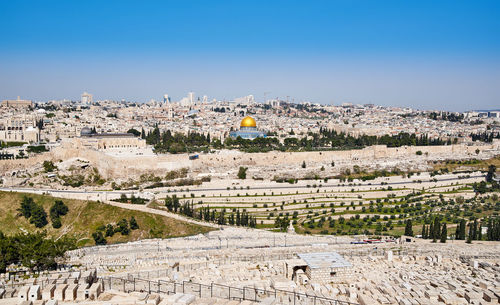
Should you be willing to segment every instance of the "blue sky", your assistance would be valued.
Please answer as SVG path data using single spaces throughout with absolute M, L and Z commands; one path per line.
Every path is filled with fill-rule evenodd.
M 189 91 L 222 99 L 253 94 L 261 101 L 264 92 L 270 92 L 268 96 L 337 104 L 345 102 L 406 106 L 423 109 L 463 110 L 485 108 L 500 108 L 500 1 L 292 1 L 0 1 L 0 99 L 21 96 L 36 100 L 69 98 L 77 100 L 83 91 L 92 92 L 97 99 L 122 99 L 144 101 L 167 94 L 178 100 Z

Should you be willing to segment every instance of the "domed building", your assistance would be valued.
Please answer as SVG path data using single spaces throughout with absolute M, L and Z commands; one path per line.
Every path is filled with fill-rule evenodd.
M 80 132 L 80 136 L 83 137 L 91 136 L 93 133 L 91 129 L 92 128 L 87 127 L 83 127 Z
M 265 137 L 267 136 L 265 132 L 259 131 L 257 128 L 256 120 L 249 116 L 247 116 L 241 121 L 240 126 L 240 130 L 238 131 L 234 131 L 230 132 L 230 137 L 235 139 L 239 137 L 252 140 L 259 137 Z

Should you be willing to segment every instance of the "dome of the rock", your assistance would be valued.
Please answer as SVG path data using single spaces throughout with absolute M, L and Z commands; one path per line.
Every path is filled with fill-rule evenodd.
M 243 119 L 241 122 L 240 127 L 256 127 L 256 122 L 252 117 L 248 116 L 244 118 Z

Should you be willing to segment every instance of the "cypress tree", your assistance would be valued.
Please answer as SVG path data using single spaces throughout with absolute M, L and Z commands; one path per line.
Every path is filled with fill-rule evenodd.
M 422 227 L 422 232 L 421 236 L 422 234 L 422 239 L 426 239 L 427 238 L 426 233 L 426 227 L 425 222 Z
M 442 226 L 441 237 L 440 242 L 442 243 L 446 243 L 447 237 L 447 227 L 445 222 Z
M 477 238 L 477 240 L 482 240 L 482 235 L 481 222 L 478 222 Z
M 465 219 L 461 219 L 459 227 L 460 227 L 459 234 L 457 239 L 464 240 L 465 240 L 466 236 L 466 221 Z
M 236 213 L 236 225 L 239 226 L 241 225 L 241 218 L 239 208 Z
M 487 231 L 487 240 L 493 240 L 493 222 L 491 218 L 491 217 L 488 218 Z
M 433 230 L 434 234 L 433 238 L 433 242 L 436 242 L 438 238 L 439 240 L 440 238 L 440 233 L 441 227 L 440 222 L 437 216 L 434 219 L 434 226 Z
M 477 230 L 478 226 L 477 219 L 475 219 L 473 225 L 472 237 L 470 238 L 473 240 L 477 240 Z
M 469 223 L 469 233 L 467 239 L 468 240 L 465 242 L 470 243 L 472 242 L 473 231 L 473 227 L 472 223 Z
M 405 234 L 407 236 L 413 236 L 412 223 L 411 219 L 409 219 L 406 221 Z

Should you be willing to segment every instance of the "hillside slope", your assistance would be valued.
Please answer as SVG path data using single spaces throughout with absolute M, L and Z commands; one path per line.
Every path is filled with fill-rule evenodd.
M 211 228 L 189 223 L 159 215 L 126 209 L 92 201 L 62 199 L 69 209 L 68 214 L 61 217 L 62 227 L 58 229 L 53 228 L 48 216 L 49 224 L 41 229 L 37 229 L 34 224 L 30 224 L 28 219 L 19 215 L 18 209 L 24 195 L 33 198 L 36 203 L 42 205 L 48 214 L 51 207 L 56 200 L 61 200 L 52 196 L 7 192 L 0 192 L 0 230 L 8 235 L 26 231 L 31 232 L 39 230 L 46 230 L 49 235 L 57 238 L 65 234 L 76 237 L 80 246 L 93 245 L 92 233 L 96 231 L 99 226 L 118 223 L 121 219 L 129 219 L 134 216 L 139 226 L 138 230 L 132 230 L 128 236 L 117 233 L 112 237 L 107 237 L 108 243 L 125 242 L 141 239 L 158 237 L 165 238 L 190 235 L 208 232 Z

